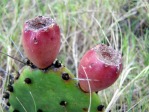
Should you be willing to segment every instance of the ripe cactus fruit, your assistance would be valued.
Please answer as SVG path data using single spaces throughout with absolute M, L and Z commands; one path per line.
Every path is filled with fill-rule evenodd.
M 47 17 L 41 16 L 39 16 L 35 18 L 27 21 L 25 22 L 23 30 L 23 36 L 22 41 L 24 50 L 26 55 L 31 62 L 39 68 L 42 69 L 47 67 L 51 65 L 55 59 L 59 51 L 60 45 L 60 29 L 59 27 L 53 19 Z
M 90 92 L 98 91 L 102 90 L 110 86 L 116 81 L 119 76 L 122 69 L 122 57 L 120 53 L 112 48 L 112 47 L 102 44 L 100 44 L 95 47 L 87 51 L 83 57 L 82 58 L 79 65 L 78 72 L 79 78 L 84 79 L 86 80 L 80 80 L 79 82 L 81 89 L 87 92 L 92 91 Z
M 86 93 L 80 89 L 77 83 L 75 79 L 74 81 L 74 77 L 66 67 L 62 66 L 58 68 L 53 65 L 45 71 L 44 71 L 37 68 L 33 69 L 31 67 L 27 66 L 26 66 L 21 70 L 20 77 L 16 80 L 12 86 L 13 88 L 13 92 L 10 92 L 9 101 L 10 106 L 9 111 L 12 112 L 88 112 L 90 101 L 90 93 Z M 99 98 L 97 94 L 93 93 L 91 93 L 91 99 L 90 112 L 102 112 L 102 111 L 100 104 Z

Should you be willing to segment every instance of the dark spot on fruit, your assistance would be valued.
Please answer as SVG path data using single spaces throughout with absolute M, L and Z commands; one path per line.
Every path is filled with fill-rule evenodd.
M 58 68 L 61 67 L 61 64 L 57 59 L 54 65 L 54 67 Z
M 8 99 L 9 97 L 9 93 L 8 92 L 4 92 L 3 94 L 3 98 L 4 98 Z
M 6 102 L 7 106 L 10 106 L 10 103 L 8 101 L 7 104 Z
M 38 44 L 38 41 L 36 37 L 34 37 L 33 40 L 34 44 Z
M 66 106 L 67 104 L 67 102 L 65 101 L 61 101 L 60 104 L 62 106 Z
M 40 109 L 38 109 L 37 112 L 44 112 Z
M 26 82 L 24 83 L 31 84 L 32 82 L 30 78 L 26 78 L 24 81 Z
M 9 90 L 7 91 L 13 92 L 13 87 L 10 85 L 8 85 L 7 89 Z
M 70 78 L 68 73 L 62 73 L 62 79 L 67 80 L 71 79 Z
M 104 107 L 103 105 L 99 105 L 97 108 L 98 111 L 102 111 Z
M 88 108 L 83 108 L 83 111 L 88 111 Z
M 13 112 L 20 112 L 18 110 L 14 110 Z

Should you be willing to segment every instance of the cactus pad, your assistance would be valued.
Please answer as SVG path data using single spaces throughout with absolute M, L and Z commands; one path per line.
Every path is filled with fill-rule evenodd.
M 13 91 L 10 92 L 9 100 L 10 106 L 9 110 L 11 111 L 9 112 L 89 112 L 101 112 L 99 108 L 97 107 L 100 107 L 100 103 L 98 95 L 94 93 L 86 93 L 82 91 L 79 87 L 77 83 L 74 79 L 75 78 L 66 67 L 55 68 L 54 66 L 51 67 L 46 71 L 41 70 L 37 69 L 33 69 L 28 66 L 25 66 L 21 71 L 20 76 L 14 83 L 12 86 L 13 90 Z M 91 101 L 91 106 L 90 104 Z

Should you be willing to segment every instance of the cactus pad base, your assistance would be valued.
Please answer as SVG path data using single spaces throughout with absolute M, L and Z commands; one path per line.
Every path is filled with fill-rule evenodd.
M 81 90 L 78 85 L 76 80 L 74 80 L 75 77 L 73 76 L 67 68 L 63 66 L 59 68 L 51 67 L 46 71 L 41 70 L 37 69 L 33 69 L 28 66 L 25 66 L 21 71 L 20 76 L 14 83 L 12 86 L 13 90 L 10 94 L 9 98 L 10 108 L 9 107 L 10 112 L 89 112 L 87 111 L 94 112 L 101 112 L 101 111 L 97 109 L 100 104 L 99 98 L 97 94 L 93 93 L 86 93 Z

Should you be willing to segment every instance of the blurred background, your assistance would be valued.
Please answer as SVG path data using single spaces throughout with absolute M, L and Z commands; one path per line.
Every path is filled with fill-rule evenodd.
M 149 46 L 149 0 L 82 0 L 17 0 L 0 0 L 0 51 L 7 54 L 12 56 L 22 61 L 26 58 L 23 52 L 21 42 L 22 28 L 25 21 L 40 15 L 45 16 L 49 16 L 52 18 L 54 18 L 59 25 L 61 30 L 61 47 L 58 59 L 66 66 L 75 74 L 77 74 L 77 68 L 79 61 L 85 52 L 92 47 L 100 43 L 104 43 L 113 47 L 117 50 L 121 51 L 123 55 L 123 70 L 118 80 L 110 87 L 102 91 L 98 92 L 99 97 L 107 112 L 149 112 Z M 5 55 L 0 52 L 0 80 L 1 94 L 4 89 L 7 79 L 6 74 L 13 74 L 20 70 L 24 65 L 15 60 L 12 59 Z M 0 94 L 0 103 L 5 105 Z M 2 106 L 1 106 L 0 110 L 3 112 Z

